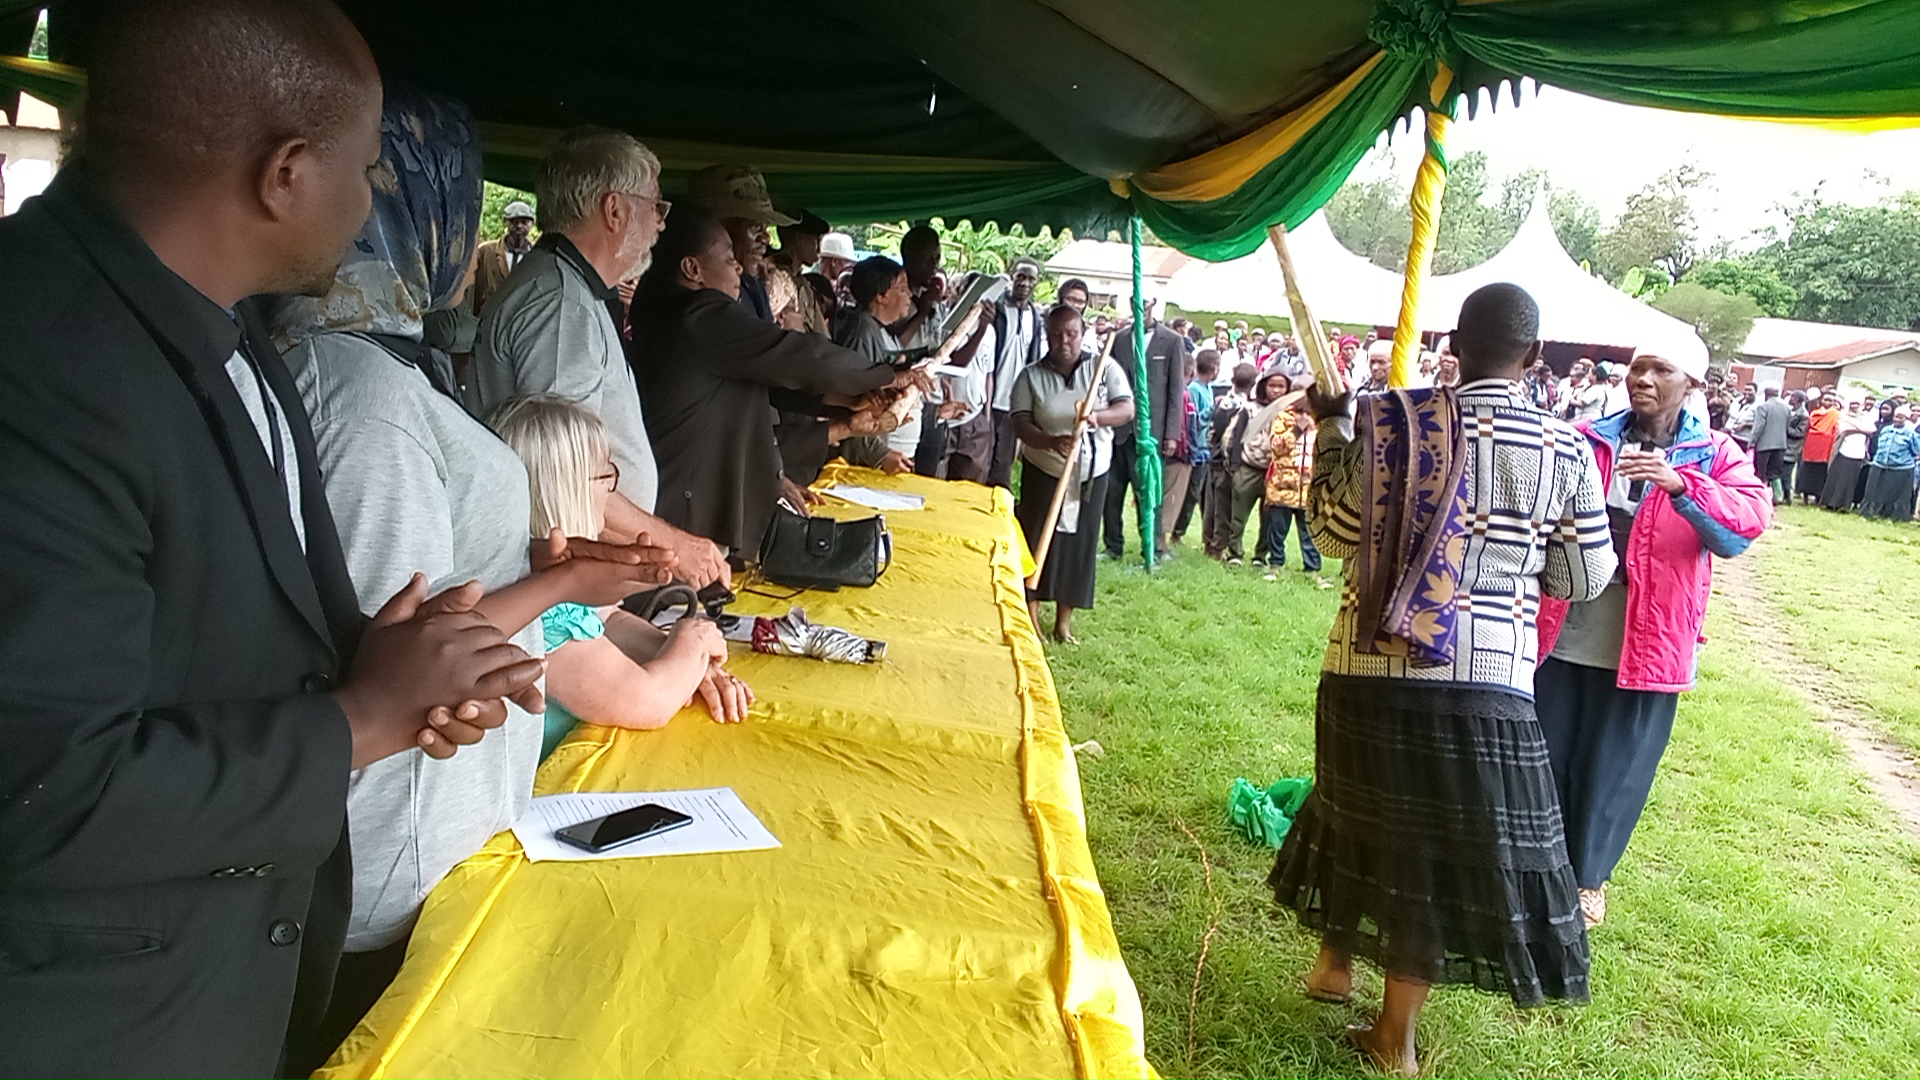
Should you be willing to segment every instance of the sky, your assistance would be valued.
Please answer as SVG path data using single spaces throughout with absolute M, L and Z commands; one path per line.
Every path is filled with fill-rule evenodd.
M 1518 108 L 1505 96 L 1495 111 L 1482 104 L 1475 119 L 1454 123 L 1446 144 L 1453 155 L 1480 149 L 1487 154 L 1495 193 L 1501 179 L 1530 167 L 1544 168 L 1557 188 L 1574 188 L 1599 209 L 1604 227 L 1621 211 L 1627 197 L 1670 168 L 1688 160 L 1713 174 L 1708 196 L 1694 200 L 1704 240 L 1726 239 L 1739 247 L 1753 246 L 1747 236 L 1757 227 L 1786 224 L 1775 207 L 1817 189 L 1830 201 L 1868 203 L 1893 193 L 1920 189 L 1920 127 L 1860 134 L 1801 125 L 1742 120 L 1616 104 L 1550 87 L 1535 88 L 1529 81 Z M 1390 166 L 1409 185 L 1418 162 L 1421 142 L 1398 132 L 1389 147 L 1384 137 L 1355 172 L 1357 178 L 1371 178 Z

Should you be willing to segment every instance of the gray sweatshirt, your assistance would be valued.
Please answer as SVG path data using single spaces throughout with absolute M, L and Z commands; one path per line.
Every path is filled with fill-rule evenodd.
M 425 376 L 365 337 L 333 332 L 299 343 L 286 358 L 312 421 L 328 498 L 361 608 L 370 616 L 417 571 L 425 573 L 434 593 L 476 578 L 489 592 L 527 577 L 530 515 L 527 476 L 518 455 L 454 401 L 436 391 Z M 408 934 L 427 893 L 456 865 L 513 822 L 528 805 L 542 734 L 542 720 L 509 703 L 507 723 L 447 761 L 436 761 L 414 748 L 354 772 L 349 782 L 348 813 L 353 865 L 353 901 L 345 949 L 369 952 Z M 538 619 L 510 637 L 535 657 L 545 651 Z

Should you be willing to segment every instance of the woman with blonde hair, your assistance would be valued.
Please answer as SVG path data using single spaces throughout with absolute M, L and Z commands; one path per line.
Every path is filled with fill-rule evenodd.
M 548 666 L 543 758 L 579 722 L 634 729 L 661 728 L 698 693 L 716 722 L 739 722 L 754 699 L 746 684 L 725 671 L 726 643 L 716 623 L 704 618 L 684 618 L 665 631 L 616 606 L 600 609 L 566 602 L 547 610 L 542 619 Z M 505 401 L 489 416 L 489 423 L 525 465 L 528 477 L 531 536 L 551 538 L 556 557 L 564 558 L 565 537 L 599 535 L 608 498 L 620 481 L 603 425 L 595 414 L 557 397 L 525 397 Z

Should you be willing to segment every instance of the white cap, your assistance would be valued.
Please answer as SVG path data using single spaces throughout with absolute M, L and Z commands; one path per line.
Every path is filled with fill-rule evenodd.
M 829 232 L 822 237 L 819 254 L 824 258 L 837 258 L 851 262 L 856 260 L 855 250 L 850 235 L 842 232 Z
M 507 204 L 503 210 L 503 220 L 510 220 L 518 218 L 532 219 L 536 217 L 534 208 L 526 202 L 521 200 L 515 200 Z
M 1670 353 L 1652 349 L 1643 348 L 1635 350 L 1635 360 L 1642 356 L 1657 356 L 1668 361 L 1694 381 L 1704 383 L 1710 366 L 1710 357 L 1704 348 L 1699 349 L 1675 348 Z

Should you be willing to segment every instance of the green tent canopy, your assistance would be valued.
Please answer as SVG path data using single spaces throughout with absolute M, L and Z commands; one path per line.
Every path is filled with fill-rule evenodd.
M 1135 245 L 1136 298 L 1143 224 L 1183 251 L 1217 262 L 1251 252 L 1274 224 L 1295 227 L 1330 197 L 1382 131 L 1426 108 L 1428 152 L 1415 187 L 1407 298 L 1416 302 L 1445 168 L 1442 116 L 1526 77 L 1616 101 L 1698 111 L 1843 123 L 1896 116 L 1920 124 L 1920 0 L 1027 0 L 738 0 L 714 7 L 561 0 L 531 7 L 484 0 L 342 0 L 388 75 L 464 98 L 480 118 L 489 176 L 524 187 L 552 136 L 575 123 L 605 124 L 637 134 L 662 157 L 669 191 L 691 171 L 722 160 L 759 166 L 776 196 L 837 221 L 962 218 L 1100 233 L 1124 223 Z M 8 38 L 24 50 L 41 0 L 0 0 L 0 81 L 67 106 L 80 94 L 98 0 L 51 0 L 51 62 L 4 56 Z M 1152 566 L 1160 456 L 1144 437 L 1136 476 L 1145 561 Z M 1414 334 L 1404 317 L 1393 352 L 1396 383 L 1404 378 Z M 1145 382 L 1144 320 L 1134 319 L 1135 384 Z M 1144 399 L 1136 423 L 1152 430 Z
M 1427 104 L 1442 64 L 1449 75 L 1438 105 L 1472 104 L 1523 76 L 1612 100 L 1707 112 L 1843 121 L 1861 117 L 1920 116 L 1920 0 L 1378 0 L 1306 0 L 1285 4 L 1222 0 L 835 0 L 740 0 L 714 7 L 575 0 L 526 5 L 446 0 L 343 0 L 389 74 L 462 96 L 487 123 L 488 171 L 497 180 L 525 185 L 546 139 L 571 124 L 594 122 L 631 130 L 661 153 L 670 182 L 716 160 L 759 165 L 777 195 L 836 220 L 968 218 L 1103 231 L 1138 213 L 1160 238 L 1202 258 L 1225 259 L 1253 249 L 1271 224 L 1298 225 L 1334 191 L 1380 133 Z M 61 102 L 75 95 L 97 2 L 52 0 L 52 63 L 0 61 L 0 83 Z M 0 0 L 0 53 L 23 53 L 41 0 Z

